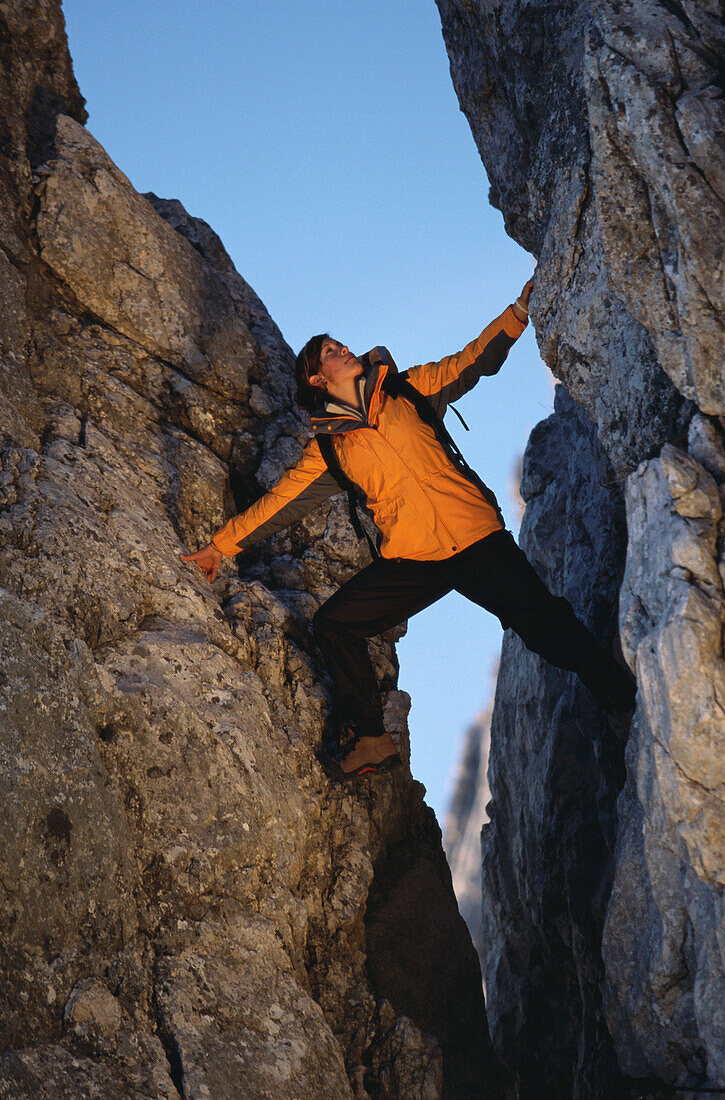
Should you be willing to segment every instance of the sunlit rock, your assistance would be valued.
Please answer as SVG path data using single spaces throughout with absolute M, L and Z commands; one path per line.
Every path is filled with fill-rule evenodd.
M 59 2 L 37 0 L 23 5 L 0 2 L 4 49 L 0 93 L 4 138 L 0 152 L 0 792 L 3 809 L 0 974 L 0 1096 L 31 1100 L 100 1096 L 392 1100 L 414 1087 L 427 1100 L 464 1090 L 498 1098 L 504 1077 L 490 1049 L 475 952 L 457 909 L 435 819 L 407 768 L 348 789 L 330 785 L 314 756 L 330 713 L 329 687 L 312 642 L 310 620 L 320 602 L 366 562 L 338 498 L 237 562 L 225 562 L 213 587 L 178 554 L 203 544 L 223 520 L 255 499 L 300 453 L 309 428 L 293 404 L 293 352 L 210 228 L 172 201 L 138 194 L 89 132 L 68 56 Z M 407 696 L 397 689 L 392 633 L 372 646 L 391 730 L 408 759 Z M 410 952 L 397 967 L 388 966 L 388 927 Z M 441 945 L 436 965 L 420 965 L 432 945 Z
M 725 996 L 725 958 L 720 943 L 722 890 L 725 885 L 725 663 L 721 649 L 725 609 L 718 560 L 719 525 L 722 517 L 720 497 L 714 479 L 692 458 L 667 445 L 659 458 L 646 463 L 629 479 L 627 497 L 629 544 L 620 608 L 623 646 L 640 684 L 638 714 L 628 756 L 630 780 L 620 802 L 619 854 L 603 944 L 608 1019 L 623 1063 L 631 1073 L 652 1073 L 684 1083 L 694 1069 L 716 1081 L 725 1073 L 725 1028 L 721 1014 Z

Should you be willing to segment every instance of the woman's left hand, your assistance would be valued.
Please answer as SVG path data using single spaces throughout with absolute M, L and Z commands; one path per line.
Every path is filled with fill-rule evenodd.
M 521 300 L 526 309 L 528 309 L 530 296 L 533 288 L 533 278 L 530 278 L 525 284 L 521 292 L 520 297 Z
M 533 279 L 529 279 L 524 286 L 518 299 L 514 302 L 512 307 L 515 315 L 522 323 L 528 322 L 528 308 L 529 300 L 533 286 Z

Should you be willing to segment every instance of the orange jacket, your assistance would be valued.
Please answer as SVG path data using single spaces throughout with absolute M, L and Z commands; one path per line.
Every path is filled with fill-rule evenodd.
M 329 401 L 310 418 L 314 433 L 332 433 L 341 470 L 365 493 L 367 506 L 381 535 L 380 552 L 383 557 L 438 561 L 454 554 L 501 527 L 495 511 L 479 489 L 455 467 L 429 427 L 405 398 L 388 396 L 380 387 L 390 367 L 381 354 L 370 353 L 360 385 L 364 412 Z M 243 512 L 231 518 L 213 537 L 213 543 L 224 555 L 231 556 L 295 522 L 340 488 L 328 470 L 315 437 L 304 448 L 298 463 L 284 474 L 276 486 Z M 408 370 L 408 378 L 442 416 L 447 405 L 472 388 L 481 376 L 498 372 L 510 348 L 526 326 L 509 307 L 459 353 Z

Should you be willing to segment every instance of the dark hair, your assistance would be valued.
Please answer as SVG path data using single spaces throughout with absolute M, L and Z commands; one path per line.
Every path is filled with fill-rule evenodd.
M 297 386 L 296 398 L 297 404 L 308 412 L 312 412 L 322 399 L 323 393 L 321 389 L 310 384 L 309 378 L 320 371 L 320 359 L 322 344 L 325 339 L 330 339 L 329 334 L 323 333 L 309 339 L 297 356 L 295 374 Z

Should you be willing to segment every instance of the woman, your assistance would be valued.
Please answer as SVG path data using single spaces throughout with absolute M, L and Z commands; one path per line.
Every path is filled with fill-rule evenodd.
M 518 298 L 459 353 L 404 372 L 417 394 L 406 397 L 389 354 L 379 347 L 361 359 L 326 333 L 310 338 L 296 359 L 297 403 L 310 413 L 314 434 L 296 465 L 286 472 L 274 488 L 244 512 L 231 518 L 199 552 L 181 557 L 197 564 L 212 582 L 223 556 L 231 556 L 301 518 L 327 497 L 340 491 L 340 473 L 356 486 L 379 531 L 379 556 L 328 599 L 313 616 L 313 632 L 333 681 L 337 705 L 338 749 L 322 751 L 319 758 L 330 776 L 344 781 L 400 763 L 394 741 L 384 730 L 380 697 L 365 640 L 393 627 L 454 589 L 493 613 L 520 636 L 527 647 L 559 667 L 576 672 L 607 712 L 627 718 L 634 706 L 634 687 L 628 674 L 599 645 L 565 600 L 552 596 L 506 529 L 494 496 L 471 469 L 457 461 L 436 426 L 448 404 L 472 388 L 481 376 L 496 374 L 528 322 L 528 305 L 533 283 L 529 279 Z M 421 416 L 419 394 L 424 396 L 437 416 Z

